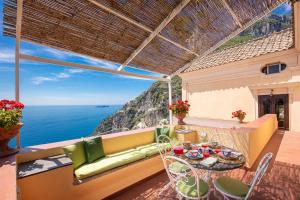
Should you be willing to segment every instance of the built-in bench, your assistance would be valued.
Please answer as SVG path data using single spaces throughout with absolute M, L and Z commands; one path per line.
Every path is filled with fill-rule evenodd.
M 149 129 L 130 131 L 121 133 L 106 135 L 102 136 L 102 141 L 105 157 L 95 161 L 95 163 L 85 164 L 74 170 L 72 162 L 64 153 L 62 147 L 72 144 L 82 140 L 75 140 L 71 142 L 63 143 L 59 143 L 59 147 L 50 144 L 51 148 L 39 150 L 32 152 L 18 155 L 18 184 L 20 192 L 20 198 L 24 200 L 31 199 L 29 200 L 41 199 L 45 200 L 62 199 L 74 199 L 83 200 L 102 199 L 111 195 L 142 180 L 163 170 L 163 165 L 155 143 L 155 139 L 154 128 L 147 128 Z M 81 173 L 84 167 L 91 168 L 90 172 Z M 104 162 L 112 161 L 112 165 L 102 166 Z M 34 147 L 37 149 L 41 147 Z

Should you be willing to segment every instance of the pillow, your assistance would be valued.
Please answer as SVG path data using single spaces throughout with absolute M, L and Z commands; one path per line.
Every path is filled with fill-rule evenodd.
M 105 157 L 105 156 L 102 143 L 102 139 L 101 137 L 97 137 L 97 138 L 92 139 L 84 142 L 85 150 L 87 161 L 89 163 L 91 163 L 100 158 Z
M 165 135 L 169 137 L 170 128 L 168 127 L 165 127 L 161 128 L 156 128 L 155 131 L 156 138 L 155 136 L 156 142 L 157 142 L 158 137 L 161 135 Z
M 72 160 L 74 169 L 76 169 L 87 161 L 85 156 L 84 143 L 85 142 L 81 141 L 74 144 L 63 147 L 63 149 L 66 155 Z

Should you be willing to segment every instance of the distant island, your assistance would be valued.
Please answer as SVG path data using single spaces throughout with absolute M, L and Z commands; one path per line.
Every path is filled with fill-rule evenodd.
M 98 105 L 95 107 L 100 108 L 111 107 L 108 105 Z

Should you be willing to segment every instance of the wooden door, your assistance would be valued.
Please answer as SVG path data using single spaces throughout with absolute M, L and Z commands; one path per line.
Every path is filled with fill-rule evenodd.
M 266 114 L 276 114 L 277 116 L 278 124 L 278 128 L 281 129 L 288 130 L 289 128 L 289 109 L 288 94 L 281 94 L 279 95 L 262 95 L 258 96 L 259 116 L 260 117 Z

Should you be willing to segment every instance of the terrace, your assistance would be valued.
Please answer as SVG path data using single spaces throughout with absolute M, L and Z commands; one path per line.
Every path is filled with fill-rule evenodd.
M 16 38 L 15 74 L 16 80 L 16 101 L 20 101 L 19 67 L 22 59 L 37 62 L 82 69 L 163 81 L 167 83 L 169 88 L 169 102 L 172 103 L 172 99 L 170 77 L 194 69 L 198 62 L 206 57 L 228 40 L 232 38 L 285 2 L 284 0 L 240 1 L 223 0 L 217 1 L 192 1 L 188 0 L 178 1 L 137 1 L 119 2 L 86 0 L 82 1 L 56 1 L 4 0 L 4 35 Z M 82 141 L 80 139 L 36 146 L 21 148 L 21 142 L 18 134 L 17 146 L 20 150 L 18 154 L 0 159 L 0 199 L 7 200 L 24 199 L 123 199 L 174 199 L 176 195 L 173 189 L 167 190 L 162 196 L 158 196 L 159 191 L 168 181 L 161 158 L 158 154 L 148 154 L 99 173 L 86 177 L 88 172 L 82 173 L 83 179 L 77 180 L 74 174 L 73 161 L 64 155 L 63 147 Z M 245 168 L 229 171 L 226 175 L 248 181 L 252 178 L 260 159 L 267 152 L 273 152 L 274 156 L 270 168 L 260 184 L 253 192 L 252 199 L 299 199 L 300 159 L 294 156 L 300 149 L 300 134 L 294 131 L 290 132 L 278 130 L 277 115 L 268 114 L 254 119 L 244 125 L 237 125 L 232 121 L 189 118 L 186 125 L 175 126 L 175 129 L 185 128 L 195 133 L 194 142 L 199 142 L 201 132 L 205 130 L 210 138 L 217 132 L 224 132 L 233 136 L 238 150 L 246 156 Z M 116 70 L 49 59 L 20 53 L 20 41 L 36 43 L 62 50 L 120 64 L 120 68 Z M 103 135 L 102 140 L 105 155 L 114 157 L 121 152 L 134 149 L 151 144 L 155 141 L 155 127 L 146 129 Z M 287 51 L 296 56 L 296 66 L 300 66 L 300 26 L 300 1 L 295 1 L 292 6 L 294 10 L 293 47 Z M 129 66 L 162 74 L 157 77 L 123 71 L 125 66 Z M 223 198 L 214 190 L 210 199 L 219 199 Z M 176 124 L 170 111 L 170 127 Z M 295 114 L 300 105 L 294 104 Z M 213 180 L 219 175 L 212 174 Z

